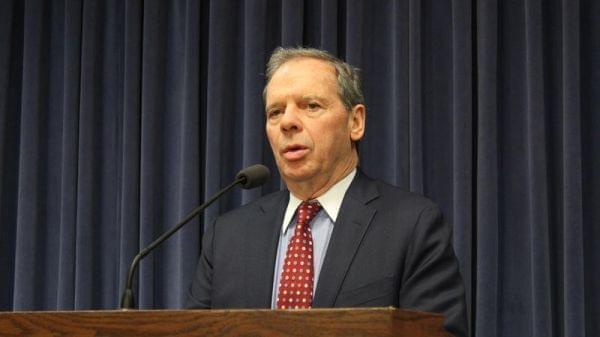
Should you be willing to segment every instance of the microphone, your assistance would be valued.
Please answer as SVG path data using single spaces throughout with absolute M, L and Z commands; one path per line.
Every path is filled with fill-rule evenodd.
M 248 167 L 242 170 L 237 174 L 235 178 L 236 180 L 241 179 L 240 183 L 244 189 L 251 189 L 263 185 L 270 177 L 270 171 L 266 166 L 259 164 Z
M 135 309 L 132 285 L 134 272 L 141 259 L 147 255 L 157 246 L 166 240 L 210 205 L 224 194 L 238 185 L 245 189 L 251 189 L 262 185 L 270 178 L 270 171 L 265 165 L 257 164 L 248 167 L 240 171 L 236 176 L 234 182 L 221 190 L 214 195 L 207 201 L 193 210 L 182 220 L 171 229 L 162 235 L 138 253 L 134 258 L 130 266 L 124 292 L 121 299 L 121 304 L 120 308 L 124 310 Z

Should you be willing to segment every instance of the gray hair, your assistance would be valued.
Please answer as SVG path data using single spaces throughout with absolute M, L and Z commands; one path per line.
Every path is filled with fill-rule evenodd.
M 267 87 L 274 73 L 285 63 L 295 58 L 299 58 L 303 57 L 323 60 L 328 62 L 336 69 L 338 94 L 342 102 L 349 112 L 355 105 L 364 103 L 364 97 L 361 88 L 361 83 L 358 69 L 343 61 L 335 57 L 327 51 L 311 48 L 305 48 L 301 47 L 289 48 L 278 47 L 273 52 L 267 64 L 266 75 L 266 83 L 263 92 L 263 99 L 266 103 Z

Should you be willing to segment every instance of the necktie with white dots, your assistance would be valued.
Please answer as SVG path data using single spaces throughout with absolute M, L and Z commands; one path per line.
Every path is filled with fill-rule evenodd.
M 321 209 L 321 205 L 315 200 L 302 202 L 298 208 L 297 215 L 297 222 L 294 228 L 294 234 L 289 242 L 282 273 L 280 278 L 278 288 L 277 309 L 291 309 L 310 308 L 312 304 L 314 275 L 313 256 L 313 242 L 311 233 L 310 222 Z

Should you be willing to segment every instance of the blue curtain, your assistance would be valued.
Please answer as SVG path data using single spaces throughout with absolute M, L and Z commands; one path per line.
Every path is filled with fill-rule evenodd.
M 264 115 L 261 94 L 264 83 L 264 65 L 274 47 L 302 45 L 326 49 L 362 69 L 367 107 L 367 133 L 360 145 L 361 167 L 369 175 L 429 196 L 439 204 L 454 229 L 454 242 L 467 292 L 472 334 L 480 336 L 600 336 L 600 216 L 600 2 L 592 0 L 414 0 L 382 1 L 285 0 L 141 1 L 6 0 L 0 2 L 0 310 L 116 309 L 130 261 L 138 251 L 231 180 L 240 168 L 260 162 L 271 167 L 275 177 L 262 189 L 231 192 L 142 262 L 135 284 L 136 298 L 142 308 L 181 308 L 199 254 L 202 225 L 219 214 L 282 187 L 264 132 Z

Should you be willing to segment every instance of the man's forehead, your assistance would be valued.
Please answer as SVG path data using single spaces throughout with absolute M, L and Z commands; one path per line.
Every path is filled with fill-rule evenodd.
M 291 58 L 283 63 L 282 64 L 279 68 L 281 68 L 286 65 L 295 65 L 303 63 L 308 63 L 319 64 L 330 67 L 333 69 L 334 67 L 332 63 L 330 61 L 316 57 L 306 56 L 298 56 Z
M 298 57 L 285 62 L 273 74 L 267 86 L 266 91 L 268 97 L 271 90 L 275 84 L 277 90 L 283 90 L 297 86 L 306 85 L 310 87 L 314 86 L 314 89 L 329 84 L 337 86 L 335 67 L 327 61 L 315 58 L 303 57 Z
M 328 61 L 321 59 L 310 57 L 296 57 L 287 61 L 280 66 L 273 74 L 272 79 L 283 74 L 295 71 L 299 69 L 304 70 L 308 70 L 313 69 L 317 70 L 324 75 L 334 75 L 335 77 L 336 72 L 335 67 Z

